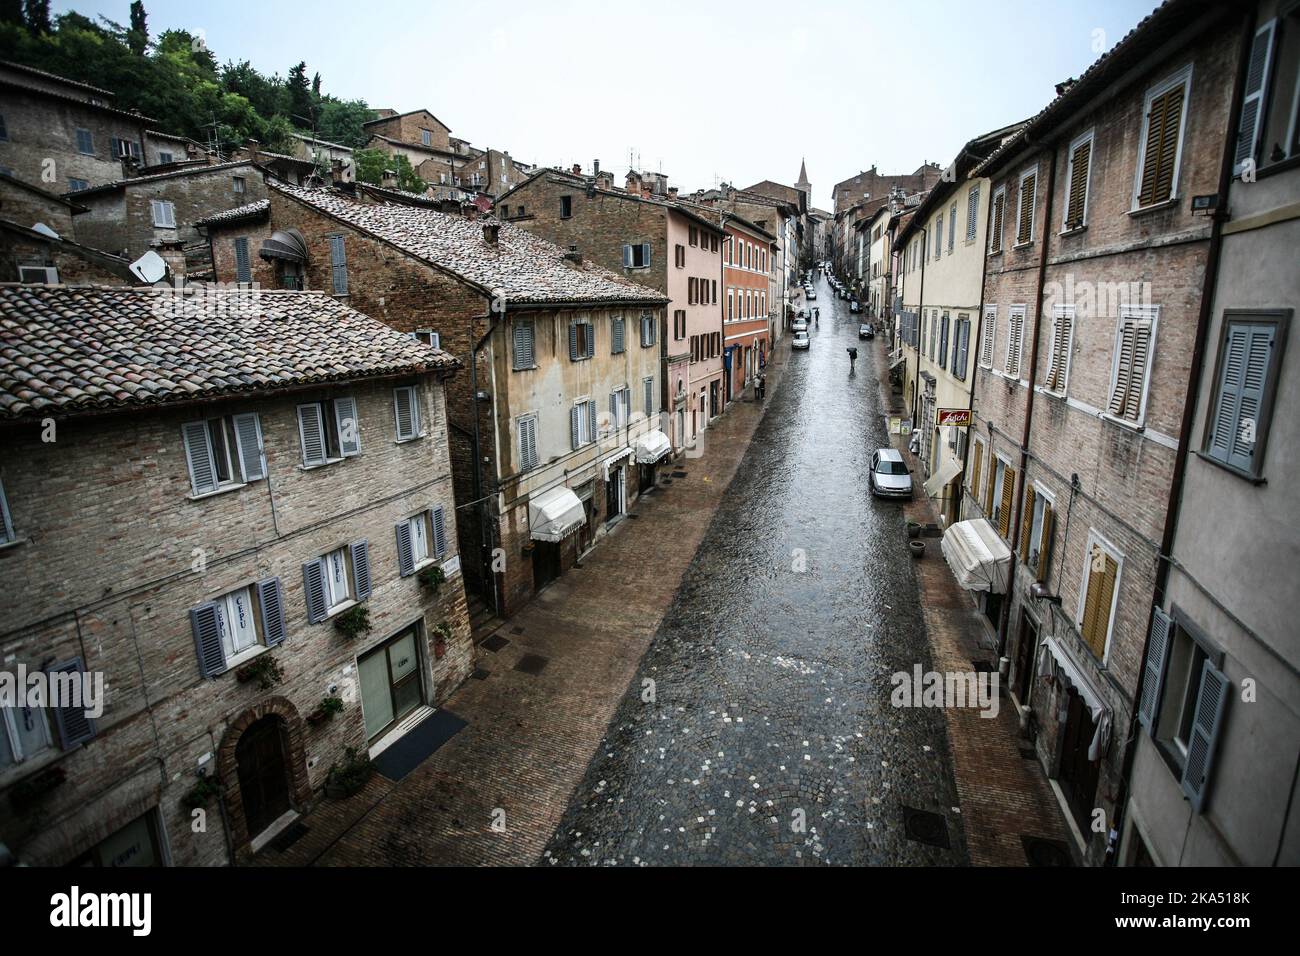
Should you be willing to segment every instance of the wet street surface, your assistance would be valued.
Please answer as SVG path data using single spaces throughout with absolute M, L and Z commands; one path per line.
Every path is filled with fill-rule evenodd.
M 700 516 L 710 524 L 685 578 L 541 860 L 543 865 L 800 864 L 878 865 L 965 864 L 967 855 L 942 710 L 891 707 L 891 675 L 931 666 L 901 505 L 870 498 L 867 474 L 871 451 L 888 443 L 871 353 L 883 344 L 857 340 L 858 317 L 818 278 L 820 324 L 810 326 L 811 350 L 792 354 L 739 470 L 716 512 Z M 905 808 L 939 814 L 947 828 L 905 830 Z M 849 376 L 848 347 L 858 347 L 857 375 Z M 652 573 L 655 555 L 646 554 L 646 573 Z M 947 848 L 911 838 L 926 835 Z M 690 482 L 692 460 L 681 466 Z

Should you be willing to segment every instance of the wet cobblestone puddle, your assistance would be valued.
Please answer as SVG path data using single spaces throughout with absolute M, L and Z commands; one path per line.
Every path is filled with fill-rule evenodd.
M 811 326 L 811 350 L 793 353 L 738 474 L 724 497 L 681 587 L 543 857 L 541 865 L 818 864 L 891 865 L 964 864 L 966 853 L 942 710 L 890 707 L 891 674 L 930 664 L 901 507 L 869 496 L 866 469 L 872 449 L 888 444 L 870 351 L 884 345 L 857 340 L 858 317 L 818 279 L 821 324 Z M 908 839 L 904 831 L 903 806 L 939 813 L 947 820 L 949 850 Z M 860 347 L 856 376 L 850 377 L 847 347 Z M 655 700 L 642 700 L 651 680 Z

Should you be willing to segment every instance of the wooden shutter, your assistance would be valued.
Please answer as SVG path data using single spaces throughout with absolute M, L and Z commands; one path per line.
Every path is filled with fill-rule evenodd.
M 1072 229 L 1083 225 L 1086 209 L 1085 205 L 1089 174 L 1092 140 L 1090 139 L 1076 146 L 1071 157 L 1071 167 L 1065 229 Z
M 1013 502 L 1016 473 L 1015 469 L 1008 466 L 1004 469 L 1003 485 L 1001 491 L 1001 498 L 999 520 L 999 532 L 1003 538 L 1009 539 L 1011 526 L 1011 507 Z
M 1185 84 L 1181 83 L 1152 100 L 1147 119 L 1147 132 L 1138 199 L 1138 206 L 1146 206 L 1165 201 L 1172 195 L 1174 168 L 1181 125 Z
M 992 222 L 993 234 L 991 241 L 991 252 L 1001 252 L 1003 239 L 1005 202 L 1005 192 L 1001 192 L 994 197 Z
M 1103 660 L 1109 623 L 1117 569 L 1116 561 L 1099 545 L 1095 544 L 1089 555 L 1088 583 L 1085 598 L 1085 609 L 1082 630 L 1083 639 L 1098 660 Z M 1100 571 L 1096 566 L 1100 554 Z
M 324 576 L 323 559 L 317 559 L 303 564 L 304 586 L 304 594 L 308 617 L 308 623 L 314 624 L 324 620 L 328 612 L 324 587 Z
M 369 597 L 372 591 L 369 565 L 368 560 L 368 541 L 362 540 L 350 544 L 349 549 L 352 562 L 353 577 L 355 586 L 355 600 L 362 601 Z
M 1052 346 L 1050 361 L 1045 387 L 1050 391 L 1064 391 L 1065 379 L 1072 337 L 1071 338 L 1073 313 L 1068 309 L 1057 308 L 1054 320 Z
M 414 388 L 408 386 L 394 389 L 394 403 L 397 438 L 401 440 L 412 439 L 418 436 L 418 406 L 416 401 Z
M 971 242 L 977 237 L 977 221 L 979 206 L 979 197 L 980 191 L 977 184 L 969 190 L 967 200 L 967 218 L 966 239 Z
M 1175 630 L 1174 621 L 1160 608 L 1155 606 L 1148 640 L 1147 655 L 1138 704 L 1138 716 L 1140 724 L 1153 734 L 1158 713 L 1165 672 Z
M 447 548 L 444 509 L 440 506 L 433 509 L 430 513 L 430 522 L 432 527 L 434 551 L 436 557 L 440 560 L 447 554 Z
M 571 323 L 569 327 L 569 354 L 571 361 L 575 361 L 579 359 L 578 348 L 578 334 L 577 323 Z
M 348 281 L 345 243 L 343 236 L 337 235 L 329 238 L 330 243 L 333 293 L 337 295 L 348 295 Z
M 182 430 L 192 488 L 194 495 L 205 494 L 216 490 L 218 486 L 215 464 L 207 423 L 203 421 L 184 423 Z
M 534 345 L 534 326 L 531 321 L 516 321 L 513 331 L 514 349 L 514 368 L 518 370 L 531 369 L 535 366 Z
M 260 580 L 255 586 L 259 604 L 263 628 L 263 638 L 267 647 L 275 647 L 285 640 L 286 630 L 281 583 L 277 576 Z
M 645 411 L 647 418 L 652 417 L 654 413 L 653 378 L 649 378 L 644 381 L 644 389 Z
M 982 443 L 976 442 L 973 447 L 973 461 L 969 484 L 971 495 L 976 501 L 980 500 L 980 488 L 982 476 L 982 469 L 983 447 Z
M 594 442 L 596 434 L 596 409 L 594 400 L 586 403 L 588 414 L 589 436 Z
M 1234 159 L 1234 175 L 1240 175 L 1244 172 L 1248 161 L 1257 161 L 1258 144 L 1264 105 L 1267 101 L 1267 92 L 1276 22 L 1273 18 L 1256 31 L 1251 50 Z
M 360 452 L 359 429 L 359 422 L 355 399 L 351 397 L 342 397 L 333 400 L 337 431 L 339 438 L 340 453 L 344 457 L 356 456 Z
M 1140 420 L 1143 389 L 1145 385 L 1149 355 L 1151 326 L 1148 321 L 1132 318 L 1121 318 L 1115 379 L 1108 411 L 1112 415 L 1136 422 Z
M 266 476 L 263 442 L 259 419 L 257 413 L 246 413 L 233 416 L 233 423 L 242 475 L 245 482 L 261 480 Z
M 1228 678 L 1207 659 L 1204 663 L 1181 785 L 1183 791 L 1188 797 L 1194 812 L 1200 813 L 1205 804 L 1210 782 L 1215 748 L 1231 688 Z
M 395 531 L 400 577 L 407 577 L 414 573 L 414 562 L 412 540 L 409 520 L 402 520 L 395 525 Z
M 1050 560 L 1053 547 L 1054 511 L 1050 505 L 1045 504 L 1043 512 L 1042 526 L 1039 545 L 1040 549 L 1038 565 L 1036 571 L 1036 579 L 1040 582 L 1046 582 Z
M 326 460 L 326 448 L 321 407 L 319 403 L 299 405 L 297 409 L 304 466 L 322 465 Z
M 982 337 L 980 363 L 987 367 L 992 367 L 994 355 L 997 314 L 996 306 L 985 310 L 982 328 Z
M 218 676 L 227 669 L 217 616 L 217 606 L 213 601 L 191 609 L 190 614 L 193 635 L 200 673 L 204 678 Z
M 1022 561 L 1028 564 L 1032 540 L 1033 520 L 1036 501 L 1036 491 L 1031 483 L 1026 489 L 1025 493 L 1021 526 L 1020 556 Z
M 238 283 L 248 283 L 252 282 L 248 240 L 245 236 L 234 239 L 234 245 L 236 269 L 236 278 Z
M 594 355 L 594 325 L 589 322 L 583 323 L 585 327 L 586 347 L 586 357 L 591 359 Z
M 94 720 L 85 715 L 85 708 L 82 702 L 77 702 L 69 706 L 52 706 L 63 750 L 70 750 L 92 739 L 96 733 Z M 84 674 L 84 667 L 81 657 L 54 665 L 46 673 L 52 675 L 61 673 L 76 674 Z
M 1213 457 L 1243 471 L 1254 472 L 1257 468 L 1254 456 L 1272 352 L 1275 341 L 1276 328 L 1273 324 L 1233 322 L 1229 325 L 1222 366 L 1219 377 L 1217 402 L 1211 427 L 1209 453 Z
M 1036 173 L 1031 173 L 1022 180 L 1020 184 L 1017 236 L 1016 240 L 1018 244 L 1029 242 L 1032 238 L 1032 232 L 1036 194 Z
M 618 354 L 625 351 L 625 320 L 621 317 L 617 317 L 612 320 L 611 326 L 612 332 L 612 354 Z
M 581 406 L 574 406 L 571 410 L 571 447 L 575 450 L 580 447 L 579 415 Z

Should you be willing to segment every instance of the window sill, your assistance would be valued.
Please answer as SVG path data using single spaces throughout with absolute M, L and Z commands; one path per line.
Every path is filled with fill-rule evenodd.
M 1031 248 L 1034 244 L 1034 240 L 1028 240 L 1026 241 L 1014 243 L 1012 249 L 1015 250 L 1019 250 Z
M 272 650 L 263 644 L 256 644 L 251 647 L 226 660 L 226 668 L 227 672 L 232 671 L 252 660 Z
M 1064 229 L 1058 233 L 1058 236 L 1063 238 L 1076 236 L 1086 232 L 1088 228 L 1086 223 L 1083 225 L 1068 229 Z
M 316 623 L 324 623 L 353 607 L 357 606 L 360 602 L 354 599 L 349 599 L 327 610 L 326 616 Z
M 314 471 L 340 463 L 358 455 L 348 455 L 343 457 L 327 459 L 323 462 L 312 464 L 304 464 L 299 466 L 299 471 Z
M 219 487 L 216 490 L 199 494 L 192 494 L 188 496 L 189 500 L 194 501 L 198 501 L 203 500 L 242 489 L 246 487 L 248 483 L 234 483 Z
M 1268 480 L 1263 476 L 1243 471 L 1228 464 L 1202 451 L 1198 450 L 1193 452 L 1195 456 L 1209 464 L 1214 466 L 1256 486 L 1264 486 L 1268 484 Z M 0 546 L 1 550 L 11 545 Z
M 1179 203 L 1179 199 L 1176 195 L 1166 200 L 1146 206 L 1136 207 L 1130 210 L 1127 214 L 1131 217 L 1139 217 L 1146 214 L 1165 210 L 1176 207 Z
M 405 438 L 399 438 L 394 441 L 394 444 L 400 445 L 418 441 L 426 437 L 425 432 L 418 435 Z
M 532 371 L 537 370 L 541 367 L 535 363 L 534 365 L 521 367 L 513 367 L 512 371 L 518 372 L 525 371 Z
M 5 542 L 0 542 L 0 552 L 21 546 L 26 543 L 28 539 L 16 535 L 13 539 Z
M 1114 416 L 1108 412 L 1102 412 L 1100 418 L 1125 429 L 1140 434 L 1145 432 L 1144 422 L 1134 422 Z

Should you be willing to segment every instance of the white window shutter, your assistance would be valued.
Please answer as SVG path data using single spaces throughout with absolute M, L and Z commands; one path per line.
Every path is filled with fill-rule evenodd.
M 214 491 L 218 488 L 215 464 L 207 423 L 203 421 L 189 422 L 182 426 L 183 436 L 193 493 L 199 495 Z
M 297 410 L 303 459 L 303 466 L 308 467 L 323 464 L 326 460 L 326 448 L 321 408 L 318 403 L 297 406 Z
M 339 436 L 340 453 L 345 457 L 358 455 L 361 449 L 359 437 L 359 422 L 355 398 L 349 396 L 334 399 L 334 407 L 337 432 Z
M 246 413 L 233 416 L 233 422 L 236 439 L 238 455 L 244 482 L 250 482 L 260 480 L 266 477 L 266 468 L 263 441 L 258 415 L 254 413 Z
M 1215 748 L 1227 703 L 1232 687 L 1226 676 L 1206 660 L 1203 666 L 1188 748 L 1188 752 L 1181 783 L 1182 789 L 1189 799 L 1194 813 L 1200 813 L 1205 805 L 1212 773 Z
M 623 247 L 623 264 L 624 268 L 631 268 L 633 264 L 633 259 L 632 246 L 626 243 Z

